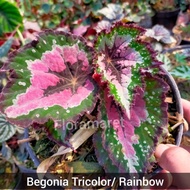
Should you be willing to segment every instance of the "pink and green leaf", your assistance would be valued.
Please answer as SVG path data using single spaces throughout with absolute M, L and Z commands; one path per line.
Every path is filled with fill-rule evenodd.
M 108 97 L 108 94 L 105 93 L 105 108 L 103 103 L 102 106 L 102 118 L 104 118 L 105 124 L 104 129 L 102 126 L 102 133 L 94 135 L 94 142 L 99 163 L 102 165 L 107 173 L 111 173 L 113 171 L 109 167 L 110 163 L 118 168 L 118 172 L 129 173 L 145 173 L 147 169 L 149 162 L 154 150 L 158 143 L 162 141 L 166 134 L 168 121 L 167 118 L 167 103 L 165 103 L 165 97 L 168 90 L 168 85 L 162 79 L 157 76 L 152 76 L 152 74 L 145 71 L 141 71 L 144 77 L 143 82 L 143 87 L 136 87 L 134 91 L 133 99 L 130 111 L 131 118 L 129 119 L 125 112 L 117 106 L 114 102 L 112 97 Z M 106 150 L 109 158 L 102 158 L 101 153 Z M 101 146 L 98 140 L 100 135 L 102 140 L 102 144 Z M 102 148 L 98 147 L 102 146 Z
M 93 135 L 93 139 L 95 150 L 96 157 L 98 158 L 98 163 L 103 167 L 106 172 L 113 173 L 119 173 L 119 170 L 117 166 L 113 164 L 112 160 L 110 158 L 108 153 L 110 153 L 103 147 L 102 143 L 102 139 L 101 134 L 102 136 L 102 132 L 100 129 L 98 132 Z
M 3 70 L 10 70 L 10 79 L 8 84 L 4 89 L 1 95 L 0 100 L 1 109 L 6 115 L 9 120 L 14 123 L 21 126 L 26 127 L 34 123 L 42 124 L 46 122 L 50 119 L 54 121 L 57 120 L 63 121 L 62 120 L 75 122 L 82 115 L 86 112 L 92 111 L 96 102 L 96 87 L 92 78 L 92 69 L 91 65 L 92 59 L 92 51 L 85 43 L 84 39 L 67 33 L 61 32 L 46 31 L 41 33 L 38 38 L 17 51 L 13 53 L 9 56 L 9 62 L 4 65 Z
M 133 91 L 136 86 L 141 86 L 141 80 L 139 72 L 140 68 L 144 68 L 153 67 L 159 63 L 155 61 L 153 57 L 154 53 L 147 44 L 143 43 L 139 40 L 139 35 L 145 33 L 143 29 L 132 24 L 124 24 L 118 23 L 110 29 L 99 34 L 96 41 L 95 46 L 97 53 L 96 58 L 94 62 L 96 66 L 96 72 L 100 74 L 102 78 L 102 82 L 106 82 L 108 85 L 110 91 L 110 95 L 114 97 L 114 99 L 126 112 L 130 119 L 130 105 L 132 101 L 132 97 Z
M 155 53 L 148 44 L 144 43 L 139 40 L 139 36 L 143 33 L 142 29 L 134 25 L 117 23 L 116 25 L 106 31 L 106 30 L 99 34 L 96 41 L 95 46 L 97 53 L 95 62 L 96 68 L 96 73 L 100 75 L 101 82 L 106 84 L 107 88 L 104 91 L 103 101 L 101 109 L 102 113 L 102 117 L 106 122 L 101 134 L 102 145 L 96 141 L 100 138 L 97 133 L 94 137 L 94 142 L 99 163 L 100 163 L 109 174 L 113 170 L 109 168 L 110 163 L 116 167 L 119 172 L 129 173 L 146 172 L 149 161 L 157 144 L 164 138 L 168 123 L 167 116 L 167 103 L 165 103 L 166 94 L 168 90 L 168 86 L 164 81 L 164 76 L 159 67 L 161 63 L 154 58 Z M 106 151 L 108 159 L 104 159 L 100 156 L 102 151 L 101 148 Z

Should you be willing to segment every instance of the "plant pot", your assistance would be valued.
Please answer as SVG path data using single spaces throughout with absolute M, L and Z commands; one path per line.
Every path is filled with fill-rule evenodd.
M 174 26 L 175 26 L 176 22 L 180 9 L 176 9 L 172 11 L 164 11 L 156 12 L 152 19 L 153 19 L 153 25 L 158 24 L 162 25 L 171 31 Z
M 28 183 L 25 181 L 26 179 L 26 177 L 31 176 L 34 178 L 35 177 L 37 178 L 36 170 L 30 169 L 27 168 L 22 166 L 18 166 L 19 170 L 18 177 L 19 175 L 19 180 L 18 180 L 16 185 L 14 189 L 15 190 L 26 189 L 28 188 L 26 184 Z
M 144 15 L 141 17 L 143 17 L 139 23 L 138 24 L 142 27 L 147 28 L 151 28 L 153 24 L 152 23 L 152 16 L 148 15 Z
M 166 70 L 164 67 L 161 67 L 162 70 L 165 74 L 166 72 L 165 81 L 169 84 L 171 91 L 170 95 L 171 93 L 173 104 L 176 106 L 171 105 L 169 104 L 168 112 L 169 110 L 169 113 L 171 109 L 173 111 L 176 110 L 183 118 L 183 108 L 181 102 L 181 96 L 177 85 L 174 79 L 171 74 L 167 71 Z M 183 129 L 183 124 L 180 124 L 175 130 L 173 135 L 175 139 L 175 143 L 178 147 L 180 144 L 182 139 Z

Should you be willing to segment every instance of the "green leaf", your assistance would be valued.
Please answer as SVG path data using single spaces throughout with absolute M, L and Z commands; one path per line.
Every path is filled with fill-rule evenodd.
M 175 77 L 182 78 L 180 79 L 185 79 L 189 80 L 190 78 L 190 67 L 185 65 L 181 65 L 183 66 L 178 66 L 176 67 L 171 71 L 170 72 L 171 75 Z
M 176 53 L 175 55 L 176 61 L 180 64 L 186 64 L 187 63 L 186 56 L 184 54 Z
M 9 38 L 1 47 L 0 45 L 0 58 L 4 57 L 5 55 L 6 57 L 10 49 L 13 42 L 13 38 Z
M 0 114 L 0 143 L 4 142 L 11 138 L 16 132 L 16 127 L 7 121 L 4 115 Z
M 52 6 L 52 12 L 55 14 L 61 13 L 63 5 L 62 7 L 61 4 L 56 4 Z
M 99 164 L 103 167 L 105 171 L 107 171 L 111 173 L 119 173 L 119 171 L 118 167 L 117 167 L 113 164 L 111 159 L 109 158 L 109 154 L 107 150 L 103 147 L 102 143 L 102 139 L 101 134 L 102 136 L 102 132 L 100 129 L 98 132 L 93 135 L 93 143 L 95 147 L 95 152 L 98 159 Z M 112 129 L 109 128 L 107 132 L 112 132 Z
M 41 9 L 42 9 L 44 13 L 48 14 L 49 13 L 51 9 L 51 5 L 47 3 L 43 3 L 45 4 L 42 4 Z
M 83 0 L 83 3 L 88 4 L 92 2 L 92 0 Z
M 94 2 L 90 4 L 93 14 L 96 14 L 96 10 L 97 11 L 102 8 L 102 3 L 98 1 L 99 2 Z
M 17 26 L 21 25 L 22 27 L 23 22 L 22 17 L 20 13 L 18 8 L 13 4 L 9 2 L 6 0 L 1 0 L 0 3 L 0 35 L 4 34 L 5 33 L 11 32 L 15 30 Z
M 71 1 L 64 1 L 63 3 L 66 8 L 72 8 L 74 5 L 75 4 Z
M 160 78 L 153 76 L 149 73 L 145 73 L 144 81 L 145 85 L 144 84 L 145 89 L 142 90 L 138 87 L 136 90 L 131 108 L 131 119 L 128 119 L 124 113 L 114 104 L 112 98 L 106 98 L 105 103 L 106 109 L 103 101 L 101 105 L 102 121 L 105 121 L 104 126 L 100 126 L 102 129 L 102 133 L 98 133 L 94 135 L 95 152 L 100 165 L 102 165 L 107 173 L 113 172 L 114 166 L 119 169 L 114 172 L 129 173 L 146 173 L 156 146 L 163 141 L 166 135 L 167 131 L 168 122 L 167 117 L 167 103 L 165 103 L 165 99 L 168 88 L 167 84 Z

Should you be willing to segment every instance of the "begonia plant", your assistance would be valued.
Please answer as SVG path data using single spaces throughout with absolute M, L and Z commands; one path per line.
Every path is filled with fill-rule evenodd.
M 93 143 L 98 162 L 104 169 L 108 173 L 126 172 L 131 173 L 146 172 L 151 157 L 155 148 L 165 137 L 168 124 L 167 113 L 168 105 L 165 100 L 169 87 L 164 80 L 164 74 L 160 68 L 161 62 L 156 60 L 156 54 L 151 48 L 150 44 L 143 42 L 139 38 L 145 31 L 136 25 L 130 24 L 116 23 L 112 27 L 102 31 L 97 36 L 93 48 L 88 46 L 85 40 L 81 37 L 68 33 L 49 30 L 40 33 L 36 40 L 33 41 L 14 52 L 9 55 L 9 59 L 2 68 L 1 72 L 9 70 L 9 81 L 3 90 L 0 97 L 0 108 L 2 113 L 5 114 L 8 121 L 14 124 L 25 128 L 37 125 L 44 128 L 51 139 L 58 143 L 70 146 L 68 139 L 75 131 L 70 131 L 70 126 L 73 125 L 80 127 L 80 122 L 85 114 L 95 122 L 97 130 L 93 135 Z

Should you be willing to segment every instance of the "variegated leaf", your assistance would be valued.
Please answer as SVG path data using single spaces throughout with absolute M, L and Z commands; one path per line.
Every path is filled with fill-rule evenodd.
M 119 172 L 135 173 L 142 172 L 146 172 L 147 166 L 148 168 L 149 159 L 152 155 L 155 147 L 164 137 L 167 130 L 167 126 L 168 122 L 167 117 L 167 105 L 164 101 L 169 88 L 167 84 L 164 81 L 164 74 L 161 72 L 160 67 L 161 62 L 157 61 L 154 57 L 156 54 L 150 47 L 150 45 L 139 40 L 139 35 L 143 34 L 143 29 L 131 24 L 124 24 L 118 23 L 111 28 L 99 34 L 95 46 L 97 52 L 97 56 L 94 62 L 96 66 L 96 78 L 98 83 L 100 78 L 101 79 L 100 83 L 106 84 L 106 88 L 102 85 L 104 92 L 103 101 L 101 105 L 102 116 L 106 121 L 106 126 L 102 131 L 101 137 L 102 141 L 102 145 L 98 142 L 100 138 L 98 134 L 94 135 L 94 142 L 99 163 L 103 166 L 108 173 L 111 172 L 113 167 L 109 168 L 110 163 L 116 167 Z M 103 150 L 106 150 L 109 158 L 104 159 L 100 156 L 102 150 L 98 148 L 103 146 Z
M 136 86 L 141 86 L 142 82 L 141 81 L 140 73 L 140 69 L 143 68 L 153 67 L 160 64 L 157 60 L 156 62 L 153 57 L 155 54 L 150 48 L 147 44 L 140 42 L 138 38 L 144 31 L 143 29 L 134 25 L 130 24 L 125 24 L 117 23 L 116 25 L 106 31 L 100 33 L 97 38 L 95 45 L 96 50 L 98 54 L 94 62 L 97 67 L 96 72 L 102 76 L 102 82 L 107 82 L 110 90 L 110 95 L 113 96 L 115 101 L 124 109 L 130 119 L 130 103 L 131 105 L 133 91 Z
M 175 67 L 172 71 L 171 69 L 170 73 L 171 75 L 177 78 L 177 77 L 181 79 L 184 79 L 189 80 L 190 78 L 190 67 L 186 65 L 183 65 Z
M 0 103 L 1 109 L 6 115 L 10 121 L 21 126 L 26 127 L 33 123 L 43 124 L 50 119 L 57 123 L 61 124 L 57 127 L 62 127 L 63 123 L 67 124 L 67 122 L 76 122 L 78 118 L 86 112 L 92 111 L 96 102 L 96 87 L 91 76 L 93 71 L 91 66 L 92 58 L 92 51 L 86 44 L 84 39 L 64 32 L 46 31 L 39 34 L 39 37 L 35 40 L 13 53 L 9 57 L 9 62 L 5 64 L 2 70 L 10 70 L 10 79 L 0 98 Z
M 15 126 L 8 122 L 3 114 L 0 114 L 0 143 L 4 142 L 11 138 L 16 132 L 16 126 Z
M 115 166 L 119 172 L 126 173 L 145 173 L 149 164 L 149 160 L 153 153 L 155 146 L 163 140 L 166 134 L 168 121 L 167 118 L 167 103 L 164 102 L 166 92 L 168 91 L 168 87 L 166 83 L 161 79 L 157 77 L 152 77 L 150 73 L 145 74 L 144 83 L 145 88 L 136 87 L 131 109 L 130 111 L 131 117 L 129 120 L 127 116 L 117 105 L 113 103 L 113 98 L 105 94 L 105 108 L 103 103 L 102 106 L 102 116 L 106 122 L 101 134 L 100 132 L 94 135 L 94 142 L 99 163 L 103 166 L 105 170 L 109 173 L 113 172 L 112 168 Z M 105 150 L 107 152 L 107 156 L 103 157 L 104 153 Z

